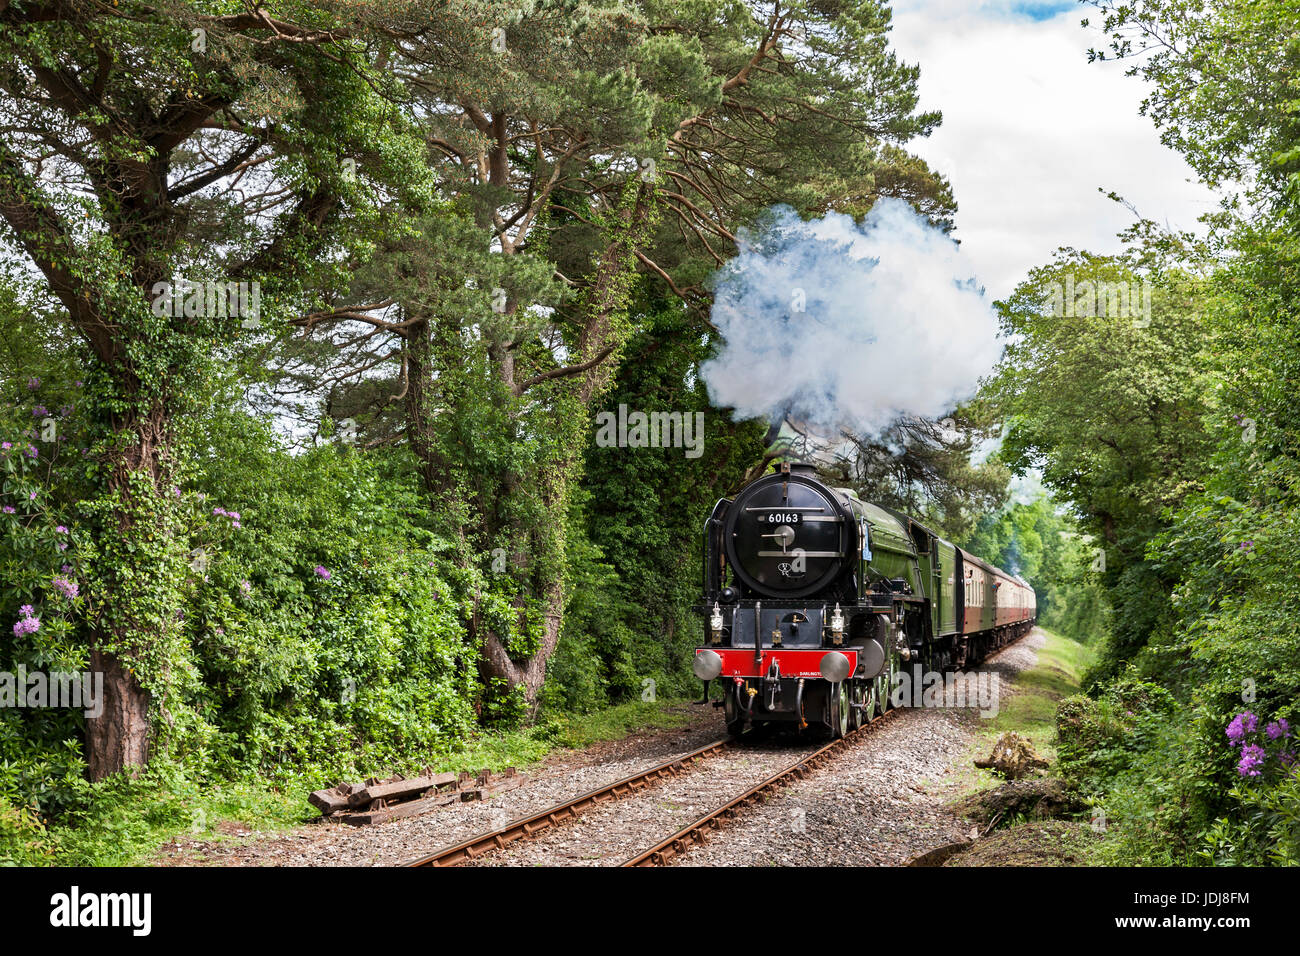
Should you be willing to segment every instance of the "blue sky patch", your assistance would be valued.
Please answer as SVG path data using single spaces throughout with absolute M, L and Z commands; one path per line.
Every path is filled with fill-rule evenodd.
M 1011 5 L 1011 11 L 1015 14 L 1027 17 L 1032 20 L 1039 21 L 1051 19 L 1063 12 L 1078 7 L 1076 0 L 1040 0 L 1036 2 L 1032 0 L 1025 0 L 1025 2 L 1016 2 Z

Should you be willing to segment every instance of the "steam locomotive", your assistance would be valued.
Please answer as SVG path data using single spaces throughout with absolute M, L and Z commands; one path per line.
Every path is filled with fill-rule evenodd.
M 899 666 L 946 674 L 967 667 L 1029 630 L 1036 617 L 1035 591 L 1028 583 L 957 547 L 906 515 L 862 501 L 851 489 L 827 487 L 809 464 L 784 462 L 715 506 L 705 525 L 703 589 L 704 641 L 695 651 L 693 668 L 709 699 L 711 682 L 720 681 L 727 729 L 732 734 L 789 721 L 840 738 L 889 708 Z

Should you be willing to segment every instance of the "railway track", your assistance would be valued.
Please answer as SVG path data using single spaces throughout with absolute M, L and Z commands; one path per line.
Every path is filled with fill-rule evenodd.
M 406 864 L 410 867 L 449 867 L 472 861 L 485 854 L 503 849 L 516 841 L 530 839 L 578 817 L 587 809 L 632 795 L 666 778 L 688 771 L 699 761 L 739 746 L 742 741 L 724 738 L 603 787 L 588 792 L 529 816 L 513 820 L 502 828 L 481 834 Z M 719 829 L 724 821 L 736 815 L 746 803 L 789 780 L 801 778 L 844 747 L 858 741 L 867 732 L 899 712 L 895 709 L 875 718 L 861 728 L 806 755 L 656 846 L 621 865 L 656 865 L 637 861 L 647 856 L 658 862 L 677 854 L 673 846 L 687 839 L 697 842 L 690 834 Z
M 578 816 L 589 808 L 634 794 L 661 780 L 687 771 L 697 762 L 736 745 L 736 740 L 724 738 L 603 787 L 592 790 L 542 811 L 510 822 L 502 828 L 481 834 L 405 865 L 413 867 L 449 867 L 470 861 L 486 853 L 501 849 L 518 840 L 534 838 L 542 833 Z
M 689 771 L 701 761 L 739 745 L 740 740 L 724 738 L 602 787 L 590 791 L 534 814 L 511 821 L 502 828 L 483 833 L 405 864 L 409 867 L 449 867 L 472 861 L 485 854 L 501 850 L 520 840 L 529 840 L 580 816 L 584 810 L 633 795 L 667 778 Z M 877 731 L 907 708 L 892 708 L 846 736 L 832 741 L 766 778 L 731 800 L 700 817 L 659 843 L 625 861 L 622 867 L 649 867 L 663 865 L 705 840 L 764 795 L 803 777 Z M 1019 638 L 989 654 L 979 665 L 983 667 L 1018 643 Z
M 787 783 L 800 779 L 847 748 L 852 746 L 907 708 L 895 708 L 873 719 L 867 724 L 846 736 L 833 741 L 757 784 L 718 808 L 705 814 L 663 841 L 624 862 L 622 867 L 650 867 L 662 865 L 703 841 L 711 834 L 739 815 L 743 808 L 765 794 Z

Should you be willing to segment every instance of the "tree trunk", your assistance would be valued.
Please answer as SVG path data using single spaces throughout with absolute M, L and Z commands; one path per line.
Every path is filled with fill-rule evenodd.
M 522 687 L 529 707 L 529 717 L 535 716 L 539 705 L 539 695 L 545 681 L 547 665 L 557 646 L 562 622 L 563 606 L 563 593 L 559 583 L 555 582 L 548 588 L 545 596 L 547 607 L 543 620 L 543 633 L 538 651 L 525 661 L 514 661 L 497 634 L 487 631 L 483 633 L 483 644 L 480 662 L 480 672 L 486 684 L 491 678 L 503 678 L 512 686 Z
M 588 407 L 602 396 L 614 378 L 623 346 L 630 333 L 625 316 L 631 284 L 636 274 L 635 252 L 646 239 L 644 233 L 653 222 L 655 211 L 654 187 L 640 180 L 630 203 L 625 203 L 619 211 L 616 230 L 597 260 L 589 294 L 586 315 L 577 350 L 580 361 L 590 361 L 611 345 L 614 349 L 607 359 L 591 367 L 580 379 L 578 394 L 582 403 Z
M 617 368 L 623 346 L 631 332 L 625 313 L 632 283 L 636 274 L 635 252 L 654 218 L 655 188 L 640 180 L 618 212 L 618 222 L 594 266 L 582 330 L 576 349 L 579 362 L 596 362 L 578 376 L 572 387 L 581 407 L 587 410 L 605 394 Z M 557 646 L 563 619 L 564 601 L 563 582 L 557 579 L 535 587 L 532 592 L 541 595 L 545 608 L 541 645 L 527 661 L 514 661 L 496 633 L 484 632 L 479 671 L 486 681 L 496 677 L 523 688 L 532 715 L 536 713 L 548 663 Z M 577 480 L 581 467 L 582 443 L 576 441 L 566 458 L 556 462 L 547 475 L 534 477 L 537 482 L 546 484 L 543 496 L 555 527 L 564 527 L 570 483 Z M 500 364 L 507 387 L 515 387 L 513 362 L 508 366 Z M 501 493 L 507 498 L 513 491 L 519 480 L 507 481 Z M 526 554 L 521 552 L 513 556 L 516 566 L 521 566 Z M 563 543 L 561 535 L 559 562 L 563 565 Z
M 150 649 L 167 647 L 168 630 L 178 626 L 179 594 L 174 582 L 177 570 L 187 559 L 173 520 L 167 463 L 168 416 L 160 402 L 143 414 L 129 412 L 114 425 L 120 443 L 115 451 L 105 492 L 112 514 L 95 531 L 103 559 L 94 573 L 92 587 L 96 616 L 93 626 L 90 654 L 91 673 L 103 676 L 102 714 L 86 719 L 87 778 L 97 780 L 147 763 L 149 758 L 151 696 L 141 680 L 138 663 Z M 135 542 L 136 548 L 123 548 L 125 542 Z M 168 667 L 171 661 L 162 661 L 154 666 Z
M 103 675 L 102 711 L 99 716 L 87 718 L 86 733 L 87 775 L 93 782 L 133 766 L 144 766 L 148 760 L 150 696 L 117 656 L 93 649 L 90 656 L 90 672 Z

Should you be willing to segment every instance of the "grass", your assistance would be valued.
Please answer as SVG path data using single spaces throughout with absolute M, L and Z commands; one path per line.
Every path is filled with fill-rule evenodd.
M 99 784 L 85 811 L 63 825 L 48 830 L 0 801 L 0 863 L 25 865 L 124 866 L 156 863 L 162 845 L 179 841 L 220 842 L 241 839 L 230 832 L 238 827 L 272 833 L 292 829 L 320 815 L 306 803 L 307 793 L 330 783 L 302 774 L 274 784 L 237 780 L 207 784 L 198 782 L 182 768 L 161 760 L 134 779 L 122 777 Z M 457 749 L 424 760 L 437 771 L 527 769 L 559 750 L 584 748 L 603 741 L 616 740 L 642 730 L 675 728 L 689 724 L 695 710 L 685 698 L 651 702 L 633 701 L 585 715 L 553 715 L 526 729 L 499 733 L 485 732 L 463 741 Z
M 971 759 L 986 756 L 1000 735 L 1012 731 L 1029 740 L 1043 758 L 1056 760 L 1056 709 L 1062 699 L 1079 692 L 1081 678 L 1095 655 L 1091 647 L 1043 629 L 1047 641 L 1038 651 L 1035 665 L 1019 673 L 1002 690 L 998 715 L 984 723 L 971 748 Z M 952 857 L 945 865 L 964 866 L 1004 866 L 1083 865 L 1087 861 L 1096 838 L 1083 823 L 1053 820 L 1012 819 L 1001 821 L 999 828 L 968 850 Z M 1006 781 L 989 770 L 977 770 L 970 780 L 968 794 L 1000 785 Z
M 688 698 L 651 702 L 637 701 L 616 705 L 592 714 L 564 718 L 565 728 L 559 739 L 560 746 L 575 749 L 586 747 L 598 742 L 619 739 L 639 730 L 680 728 L 689 724 L 693 715 L 699 712 L 701 708 L 693 705 Z
M 1038 659 L 1033 667 L 1019 673 L 1011 683 L 1012 694 L 1003 693 L 999 713 L 987 725 L 977 740 L 976 747 L 984 756 L 1001 734 L 1013 731 L 1028 739 L 1045 758 L 1054 759 L 1056 734 L 1055 714 L 1059 700 L 1078 692 L 1082 676 L 1093 659 L 1094 651 L 1088 646 L 1043 629 L 1048 641 L 1038 652 Z M 983 771 L 985 776 L 992 779 L 989 771 Z

